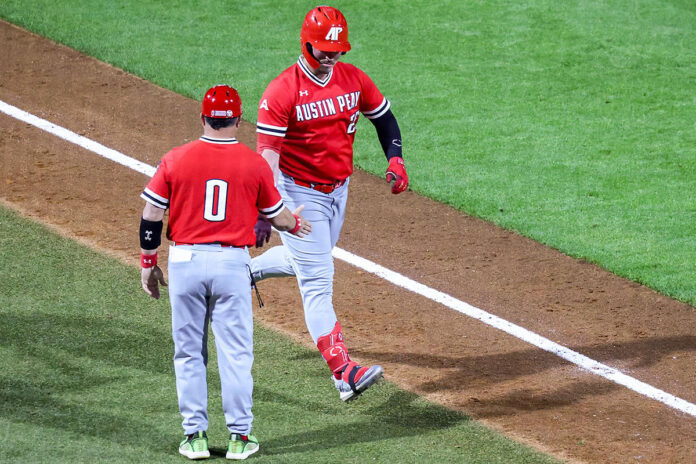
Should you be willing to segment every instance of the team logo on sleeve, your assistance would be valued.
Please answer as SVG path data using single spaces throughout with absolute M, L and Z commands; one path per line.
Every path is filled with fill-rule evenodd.
M 261 103 L 259 107 L 259 109 L 264 109 L 268 111 L 269 110 L 268 106 L 267 99 L 264 99 Z

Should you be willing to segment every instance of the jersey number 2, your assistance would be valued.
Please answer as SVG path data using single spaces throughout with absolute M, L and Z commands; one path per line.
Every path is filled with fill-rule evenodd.
M 226 212 L 226 201 L 227 197 L 228 183 L 222 180 L 216 179 L 211 179 L 206 182 L 206 188 L 204 214 L 205 219 L 212 222 L 220 222 L 225 220 Z
M 350 121 L 351 121 L 349 125 L 348 124 L 347 133 L 350 134 L 356 132 L 356 126 L 359 115 L 359 111 L 357 111 L 352 114 L 351 113 Z

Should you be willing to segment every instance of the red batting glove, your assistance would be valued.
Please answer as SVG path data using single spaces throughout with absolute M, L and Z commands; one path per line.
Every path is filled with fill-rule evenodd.
M 397 194 L 407 190 L 408 184 L 408 177 L 406 172 L 403 158 L 399 157 L 392 157 L 389 161 L 389 165 L 386 171 L 386 181 L 392 183 L 392 193 Z

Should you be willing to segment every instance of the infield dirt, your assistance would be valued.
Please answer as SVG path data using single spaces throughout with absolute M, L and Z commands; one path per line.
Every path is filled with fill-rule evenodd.
M 363 363 L 382 363 L 387 379 L 412 392 L 468 414 L 518 440 L 572 462 L 603 463 L 696 463 L 696 419 L 582 370 L 560 358 L 337 260 L 334 302 L 352 356 Z M 338 246 L 501 317 L 690 402 L 696 402 L 696 312 L 694 308 L 510 232 L 409 192 L 394 197 L 384 180 L 357 170 L 351 181 L 347 217 Z M 65 47 L 0 21 L 0 100 L 69 129 L 154 166 L 167 150 L 200 136 L 199 103 L 166 90 Z M 4 114 L 0 114 L 1 199 L 8 205 L 59 230 L 63 234 L 138 266 L 137 226 L 143 203 L 138 196 L 147 181 L 146 177 Z M 267 306 L 254 310 L 258 321 L 310 346 L 295 280 L 270 280 L 259 284 Z M 253 148 L 255 143 L 254 127 L 245 123 L 239 138 Z M 375 136 L 375 156 L 381 156 Z

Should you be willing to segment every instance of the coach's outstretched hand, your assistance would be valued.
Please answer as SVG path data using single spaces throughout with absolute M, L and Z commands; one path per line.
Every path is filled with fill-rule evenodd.
M 408 179 L 403 158 L 397 156 L 390 158 L 388 167 L 386 171 L 386 181 L 392 183 L 392 193 L 397 194 L 407 190 L 408 184 Z
M 304 208 L 304 205 L 301 205 L 293 211 L 293 215 L 297 221 L 295 227 L 288 232 L 302 238 L 310 234 L 312 229 L 311 223 L 308 220 L 301 216 L 301 212 Z
M 141 273 L 141 281 L 143 290 L 150 296 L 156 299 L 159 299 L 160 293 L 159 285 L 168 286 L 164 279 L 162 270 L 157 266 L 148 268 L 142 268 Z

